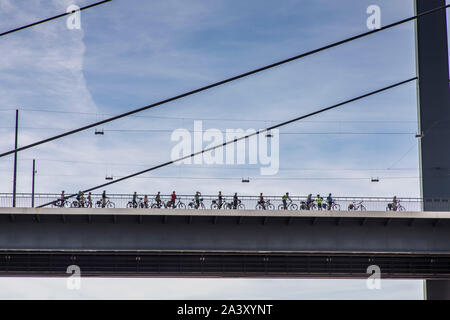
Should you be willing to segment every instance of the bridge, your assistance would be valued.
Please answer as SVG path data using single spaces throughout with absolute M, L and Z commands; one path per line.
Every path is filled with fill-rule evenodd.
M 131 209 L 51 208 L 0 208 L 0 242 L 2 246 L 0 253 L 0 275 L 43 276 L 66 276 L 67 267 L 74 264 L 80 267 L 84 276 L 160 276 L 213 277 L 217 276 L 250 277 L 281 277 L 368 278 L 367 268 L 372 265 L 380 266 L 383 278 L 445 279 L 450 276 L 450 212 L 346 212 L 314 211 L 200 210 Z
M 126 209 L 126 199 L 116 208 L 21 208 L 14 196 L 13 208 L 8 207 L 9 196 L 1 197 L 0 220 L 0 276 L 67 276 L 66 271 L 69 265 L 79 265 L 83 276 L 140 276 L 231 277 L 283 277 L 368 278 L 367 268 L 374 265 L 380 268 L 382 278 L 427 279 L 427 298 L 450 298 L 450 177 L 447 173 L 450 160 L 448 127 L 443 119 L 449 119 L 448 52 L 445 11 L 435 12 L 416 21 L 419 129 L 421 185 L 422 199 L 407 198 L 401 199 L 406 211 L 399 212 L 385 211 L 389 198 L 362 198 L 363 202 L 370 203 L 366 211 L 347 211 L 349 203 L 362 199 L 352 198 L 335 198 L 344 210 L 276 210 L 254 210 L 255 198 L 244 199 L 249 210 L 214 210 Z M 416 0 L 416 13 L 421 14 L 445 5 L 444 0 Z M 95 126 L 91 125 L 24 147 L 16 149 L 0 155 L 14 154 L 17 159 L 17 152 Z M 91 191 L 174 163 L 170 161 L 152 168 L 86 190 Z M 169 99 L 170 101 L 229 82 L 234 78 L 224 81 Z M 302 196 L 293 200 L 301 204 Z M 146 106 L 146 109 L 165 102 Z M 58 198 L 50 195 L 51 201 Z

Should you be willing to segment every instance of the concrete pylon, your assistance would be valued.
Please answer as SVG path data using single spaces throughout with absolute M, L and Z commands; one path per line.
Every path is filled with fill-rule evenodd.
M 421 191 L 424 202 L 424 211 L 450 211 L 450 205 L 450 151 L 450 112 L 449 71 L 446 9 L 433 13 L 416 20 L 416 62 L 418 79 L 418 108 L 419 130 L 422 135 L 419 144 L 420 155 Z M 450 300 L 450 280 L 424 280 L 424 294 L 426 300 Z M 416 15 L 446 5 L 446 0 L 415 0 Z
M 423 134 L 419 142 L 420 155 L 421 189 L 422 195 L 426 200 L 424 206 L 424 211 L 450 211 L 450 202 L 442 199 L 450 200 L 450 105 L 449 82 L 449 69 L 446 10 L 442 10 L 416 19 L 416 62 L 418 79 L 418 108 L 419 132 Z M 415 0 L 416 14 L 423 13 L 446 5 L 446 0 Z

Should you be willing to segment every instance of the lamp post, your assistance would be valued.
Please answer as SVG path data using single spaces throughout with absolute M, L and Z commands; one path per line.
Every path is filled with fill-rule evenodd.
M 13 207 L 16 207 L 16 188 L 17 168 L 17 152 L 15 152 L 14 155 L 14 163 L 13 182 Z M 18 141 L 18 120 L 19 112 L 20 111 L 16 110 L 16 114 L 15 133 L 15 149 L 17 149 Z
M 34 204 L 35 188 L 35 175 L 37 172 L 35 169 L 35 159 L 33 159 L 33 164 L 32 181 L 32 201 L 31 205 L 34 209 Z

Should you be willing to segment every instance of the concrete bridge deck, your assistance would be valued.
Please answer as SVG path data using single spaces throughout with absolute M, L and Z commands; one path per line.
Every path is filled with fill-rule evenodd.
M 450 279 L 450 212 L 406 212 L 288 211 L 131 209 L 0 208 L 0 275 L 17 275 L 66 276 L 66 266 L 73 264 L 80 266 L 85 276 L 185 276 L 206 277 L 213 276 L 256 277 L 367 277 L 366 269 L 370 265 L 380 265 L 384 278 Z

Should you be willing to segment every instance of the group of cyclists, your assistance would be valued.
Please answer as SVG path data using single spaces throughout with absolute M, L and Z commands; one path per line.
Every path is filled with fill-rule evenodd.
M 136 192 L 133 193 L 132 200 L 127 203 L 127 208 L 174 208 L 185 209 L 186 205 L 178 198 L 176 192 L 173 191 L 168 201 L 163 201 L 160 192 L 157 193 L 151 203 L 147 194 L 141 199 Z M 300 202 L 300 210 L 340 210 L 340 205 L 334 201 L 331 193 L 324 199 L 319 193 L 315 198 L 310 193 L 305 200 Z M 55 205 L 61 207 L 79 207 L 92 208 L 94 205 L 91 192 L 86 195 L 81 190 L 75 195 L 75 200 L 71 203 L 68 202 L 64 190 L 61 194 L 60 199 L 55 202 Z M 234 193 L 231 201 L 227 201 L 223 196 L 221 191 L 219 191 L 216 199 L 211 201 L 211 209 L 238 209 L 243 210 L 245 207 L 239 198 L 237 193 Z M 298 210 L 299 206 L 293 202 L 288 191 L 281 198 L 281 203 L 278 207 L 278 210 Z M 270 201 L 265 199 L 263 193 L 260 193 L 255 209 L 262 210 L 274 210 L 275 206 Z M 187 205 L 191 209 L 205 209 L 201 193 L 198 190 L 194 195 L 192 201 Z M 100 208 L 114 208 L 116 205 L 107 198 L 106 191 L 102 191 L 102 198 L 95 203 L 95 207 Z M 386 211 L 404 211 L 404 207 L 400 205 L 399 200 L 394 195 L 392 203 L 387 204 Z M 347 210 L 366 210 L 361 201 L 360 203 L 353 202 L 348 206 Z
M 61 193 L 60 198 L 55 203 L 56 206 L 61 207 L 80 207 L 93 208 L 92 194 L 93 193 L 89 192 L 86 197 L 81 190 L 77 193 L 75 197 L 75 201 L 71 203 L 66 199 L 68 198 L 65 194 L 64 189 Z M 101 208 L 110 207 L 108 208 L 114 207 L 113 203 L 109 201 L 106 195 L 106 191 L 103 191 L 101 200 L 98 200 L 95 205 L 97 207 L 103 207 Z

